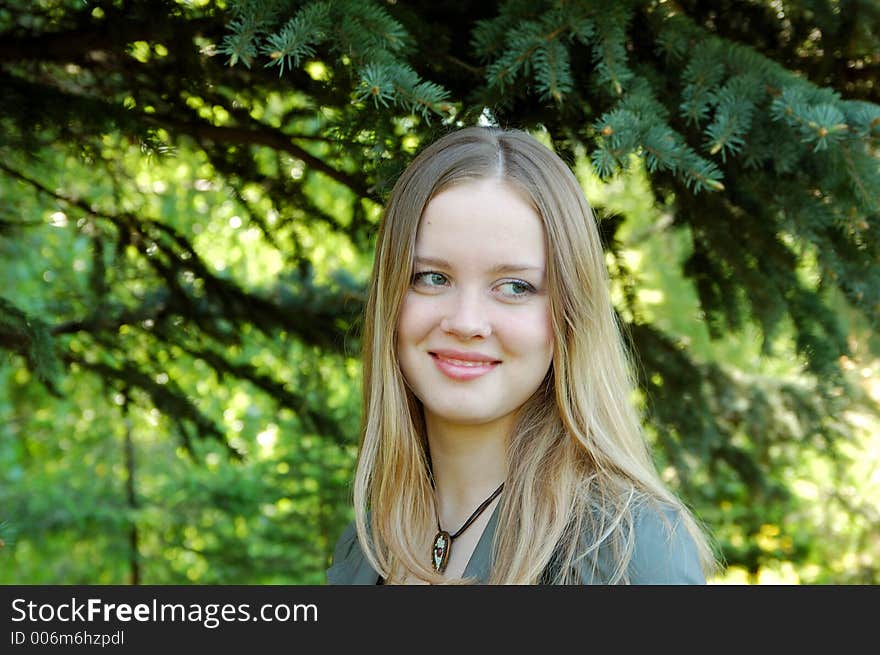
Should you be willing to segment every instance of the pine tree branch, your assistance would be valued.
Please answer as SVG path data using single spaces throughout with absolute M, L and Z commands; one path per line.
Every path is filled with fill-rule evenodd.
M 382 201 L 361 180 L 330 165 L 293 142 L 299 135 L 285 133 L 255 121 L 246 126 L 217 126 L 206 122 L 184 121 L 157 113 L 145 113 L 137 115 L 118 106 L 89 95 L 79 95 L 66 91 L 61 91 L 54 87 L 46 87 L 60 96 L 56 99 L 60 107 L 72 101 L 84 100 L 93 105 L 91 111 L 98 115 L 103 115 L 105 119 L 117 117 L 130 125 L 138 123 L 148 126 L 166 128 L 177 134 L 188 134 L 197 139 L 207 139 L 218 143 L 268 146 L 276 150 L 288 153 L 301 160 L 314 169 L 349 188 L 359 196 L 378 202 Z M 25 82 L 23 87 L 34 86 L 32 82 Z M 305 135 L 301 138 L 312 139 L 311 135 Z
M 0 162 L 0 169 L 68 206 L 75 207 L 90 215 L 110 221 L 119 230 L 135 237 L 133 241 L 148 262 L 166 282 L 172 297 L 165 306 L 157 307 L 156 313 L 176 312 L 200 322 L 201 327 L 218 338 L 224 336 L 212 327 L 214 322 L 233 321 L 250 322 L 267 334 L 284 328 L 299 336 L 304 342 L 335 350 L 342 350 L 346 333 L 339 328 L 339 322 L 350 324 L 360 311 L 360 302 L 352 303 L 348 293 L 324 293 L 319 304 L 314 296 L 323 292 L 316 289 L 279 303 L 243 290 L 230 280 L 213 275 L 186 238 L 168 225 L 151 219 L 143 219 L 127 213 L 112 214 L 100 210 L 90 202 L 66 196 L 53 190 Z M 193 297 L 181 286 L 177 276 L 178 270 L 189 270 L 205 282 L 206 298 L 195 305 Z M 76 327 L 104 326 L 104 319 L 88 318 L 58 326 L 64 331 L 71 331 Z M 168 263 L 161 262 L 160 258 L 147 256 L 148 243 L 154 243 L 169 259 Z M 184 260 L 173 249 L 179 248 L 188 255 Z M 158 237 L 161 233 L 171 239 L 171 245 Z M 120 322 L 122 316 L 110 320 Z
M 186 133 L 198 138 L 229 144 L 262 145 L 290 154 L 301 160 L 314 169 L 349 188 L 360 197 L 367 198 L 376 202 L 381 202 L 360 180 L 344 172 L 334 168 L 291 141 L 299 136 L 285 134 L 285 133 L 255 122 L 246 127 L 226 126 L 218 126 L 202 122 L 176 120 L 169 117 L 156 114 L 143 114 L 142 118 L 145 123 L 173 130 L 177 133 Z
M 209 33 L 223 29 L 223 23 L 216 17 L 188 17 L 184 19 L 177 19 L 174 4 L 163 0 L 148 0 L 143 2 L 127 2 L 118 7 L 106 4 L 102 8 L 105 17 L 97 23 L 92 15 L 92 8 L 87 3 L 81 11 L 67 15 L 77 27 L 51 32 L 19 36 L 8 32 L 0 32 L 0 62 L 13 62 L 34 60 L 41 61 L 81 63 L 99 63 L 107 60 L 111 54 L 125 55 L 125 49 L 131 42 L 170 39 L 177 41 L 191 39 L 194 35 Z M 158 13 L 170 17 L 168 21 L 153 20 Z
M 0 296 L 0 348 L 19 355 L 25 359 L 29 368 L 43 383 L 52 395 L 58 397 L 57 380 L 60 374 L 59 361 L 48 325 L 40 319 L 25 312 L 4 298 Z
M 480 67 L 472 65 L 453 55 L 446 53 L 442 53 L 442 58 L 459 68 L 468 72 L 475 78 L 482 80 L 485 74 L 485 67 Z
M 104 380 L 115 380 L 122 383 L 125 387 L 139 389 L 145 392 L 157 408 L 177 423 L 184 447 L 191 456 L 195 454 L 187 424 L 196 428 L 196 436 L 203 438 L 212 438 L 224 445 L 229 454 L 235 459 L 242 460 L 242 454 L 229 444 L 224 434 L 211 419 L 206 416 L 194 405 L 189 401 L 187 396 L 172 380 L 162 385 L 155 381 L 153 376 L 135 367 L 133 363 L 127 362 L 118 367 L 101 362 L 96 362 L 68 353 L 64 359 L 70 364 L 76 364 L 99 375 Z
M 202 359 L 220 375 L 228 374 L 238 379 L 247 380 L 273 398 L 282 406 L 293 410 L 306 424 L 310 431 L 332 438 L 336 443 L 343 445 L 349 442 L 338 423 L 330 419 L 326 415 L 308 408 L 306 398 L 290 390 L 287 385 L 260 371 L 253 364 L 232 362 L 216 351 L 205 347 L 197 348 L 170 338 L 170 334 L 156 333 L 167 343 L 179 347 L 196 359 Z
M 504 67 L 495 72 L 495 77 L 500 81 L 509 74 L 510 71 L 517 68 L 526 61 L 544 44 L 552 41 L 569 29 L 569 25 L 565 24 L 547 33 L 540 36 L 540 40 L 519 54 L 510 65 Z

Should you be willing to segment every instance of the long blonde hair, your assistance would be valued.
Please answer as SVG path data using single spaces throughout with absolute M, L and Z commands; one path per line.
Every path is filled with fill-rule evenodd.
M 715 562 L 705 535 L 685 505 L 664 485 L 655 468 L 633 400 L 634 380 L 631 363 L 611 302 L 602 246 L 593 215 L 574 174 L 557 155 L 523 131 L 471 126 L 447 134 L 425 148 L 395 182 L 379 230 L 363 332 L 363 419 L 360 450 L 354 484 L 355 523 L 361 548 L 373 568 L 391 583 L 409 574 L 437 584 L 451 582 L 434 573 L 426 556 L 433 533 L 434 509 L 422 405 L 406 384 L 396 356 L 396 327 L 403 300 L 411 281 L 415 242 L 421 216 L 430 200 L 450 185 L 460 181 L 490 178 L 501 179 L 525 193 L 543 220 L 548 250 L 548 284 L 554 340 L 553 362 L 542 385 L 520 409 L 508 448 L 508 472 L 495 535 L 491 584 L 534 584 L 547 580 L 546 571 L 553 569 L 552 582 L 570 583 L 581 558 L 594 562 L 600 547 L 615 555 L 609 582 L 627 582 L 627 566 L 632 556 L 634 512 L 641 504 L 652 501 L 676 508 L 686 529 L 693 538 L 707 574 Z

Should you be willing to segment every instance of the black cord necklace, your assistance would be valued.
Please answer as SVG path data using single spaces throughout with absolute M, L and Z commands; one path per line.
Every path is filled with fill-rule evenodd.
M 471 515 L 463 525 L 455 534 L 451 535 L 441 528 L 439 520 L 439 513 L 436 502 L 436 496 L 434 496 L 435 513 L 437 518 L 437 527 L 438 531 L 433 541 L 431 553 L 431 559 L 434 570 L 442 574 L 446 568 L 451 550 L 452 542 L 463 533 L 501 492 L 505 483 L 502 482 L 499 486 Z

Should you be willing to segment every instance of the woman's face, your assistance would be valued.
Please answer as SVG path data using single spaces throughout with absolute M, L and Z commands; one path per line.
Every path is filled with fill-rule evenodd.
M 427 418 L 457 424 L 485 424 L 507 419 L 538 389 L 552 362 L 553 341 L 546 276 L 546 242 L 541 218 L 516 190 L 499 180 L 483 179 L 454 185 L 432 198 L 424 213 L 417 233 L 413 279 L 404 300 L 397 328 L 397 353 L 405 379 L 424 407 Z

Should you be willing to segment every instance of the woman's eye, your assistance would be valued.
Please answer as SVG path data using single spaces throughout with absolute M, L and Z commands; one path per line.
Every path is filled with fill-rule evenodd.
M 519 281 L 518 280 L 505 282 L 500 285 L 504 296 L 517 298 L 527 296 L 535 292 L 535 288 L 530 284 L 524 281 Z
M 428 287 L 433 287 L 442 286 L 447 282 L 446 278 L 443 274 L 431 271 L 427 271 L 423 272 L 414 273 L 412 280 L 412 284 Z

